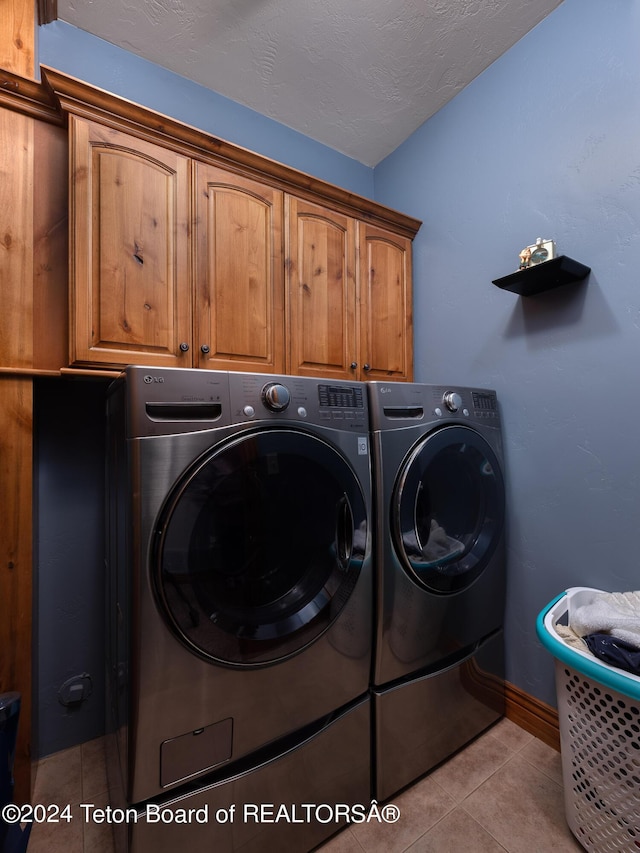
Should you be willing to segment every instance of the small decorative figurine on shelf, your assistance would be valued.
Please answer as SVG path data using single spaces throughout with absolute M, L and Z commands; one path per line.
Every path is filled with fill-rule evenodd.
M 534 244 L 525 247 L 520 253 L 519 257 L 520 261 L 519 270 L 525 269 L 552 259 L 556 256 L 555 249 L 555 242 L 551 239 L 544 239 L 539 237 Z
M 520 260 L 519 269 L 525 269 L 529 267 L 531 258 L 531 249 L 527 246 L 521 251 L 519 256 Z

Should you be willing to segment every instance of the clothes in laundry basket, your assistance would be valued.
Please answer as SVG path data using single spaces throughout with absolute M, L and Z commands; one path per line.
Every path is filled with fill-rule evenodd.
M 631 645 L 608 634 L 594 633 L 584 637 L 584 641 L 591 652 L 598 658 L 611 665 L 636 675 L 640 675 L 640 650 Z
M 594 596 L 589 603 L 576 607 L 570 616 L 569 626 L 578 636 L 583 637 L 596 633 L 606 633 L 630 645 L 640 651 L 640 591 L 620 593 L 594 592 Z
M 583 637 L 579 636 L 570 626 L 558 623 L 553 627 L 560 638 L 569 646 L 586 652 L 588 649 Z

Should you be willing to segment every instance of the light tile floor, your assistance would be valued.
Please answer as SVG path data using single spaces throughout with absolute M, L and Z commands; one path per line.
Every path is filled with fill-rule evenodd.
M 503 720 L 461 752 L 393 799 L 401 811 L 400 820 L 394 825 L 361 824 L 348 827 L 321 847 L 322 853 L 466 853 L 575 853 L 583 849 L 572 836 L 565 822 L 560 757 L 557 752 L 509 721 Z M 110 826 L 83 820 L 79 810 L 79 803 L 108 804 L 108 795 L 102 741 L 96 740 L 48 757 L 37 763 L 33 803 L 71 805 L 77 818 L 68 823 L 34 825 L 28 849 L 31 853 L 113 853 Z

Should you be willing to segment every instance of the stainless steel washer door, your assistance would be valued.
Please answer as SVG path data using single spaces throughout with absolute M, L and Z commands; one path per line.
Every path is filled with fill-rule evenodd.
M 368 524 L 365 501 L 356 476 L 343 456 L 321 438 L 293 430 L 266 430 L 244 434 L 206 453 L 178 482 L 166 502 L 157 524 L 155 553 L 152 559 L 153 581 L 160 609 L 174 635 L 195 654 L 215 662 L 238 666 L 259 666 L 289 657 L 317 639 L 338 616 L 356 585 L 365 553 Z
M 395 547 L 405 569 L 413 579 L 428 590 L 443 594 L 456 592 L 469 586 L 483 571 L 495 550 L 503 528 L 505 503 L 504 484 L 499 460 L 487 441 L 477 431 L 458 425 L 444 427 L 421 440 L 410 452 L 402 465 L 394 488 L 391 510 L 391 525 Z

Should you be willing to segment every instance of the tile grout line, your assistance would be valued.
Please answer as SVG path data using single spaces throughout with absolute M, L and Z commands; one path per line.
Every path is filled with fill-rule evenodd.
M 478 818 L 467 809 L 464 804 L 472 795 L 477 792 L 486 784 L 498 773 L 502 771 L 520 752 L 530 741 L 528 741 L 517 749 L 509 747 L 511 753 L 508 758 L 485 779 L 472 791 L 467 794 L 458 804 L 469 817 L 506 853 L 510 853 L 510 849 L 502 844 L 494 835 L 488 827 L 478 820 Z M 499 742 L 499 738 L 495 739 Z
M 434 777 L 432 780 L 443 792 L 455 802 L 456 806 L 462 805 L 466 799 L 481 788 L 486 783 L 505 767 L 517 755 L 517 751 L 511 747 L 507 747 L 509 753 L 500 764 L 496 767 L 470 790 L 465 793 L 460 797 L 449 790 L 440 783 Z M 489 735 L 486 733 L 477 738 L 470 744 L 464 747 L 451 758 L 443 762 L 441 766 L 445 766 L 449 761 L 455 759 L 456 755 L 461 755 L 467 748 L 484 736 Z M 498 738 L 494 738 L 499 745 L 504 746 Z
M 494 835 L 490 830 L 490 829 L 483 824 L 472 814 L 465 808 L 463 804 L 460 804 L 460 806 L 468 817 L 476 823 L 492 840 L 496 844 L 506 853 L 511 853 L 510 848 L 504 846 Z
M 451 793 L 447 792 L 443 787 L 433 780 L 432 780 L 435 785 L 453 802 L 453 806 L 449 809 L 440 817 L 423 833 L 411 842 L 401 853 L 407 853 L 413 845 L 430 834 L 442 822 L 450 817 L 457 808 L 461 807 L 461 803 L 456 800 Z M 477 824 L 479 822 L 474 819 Z

